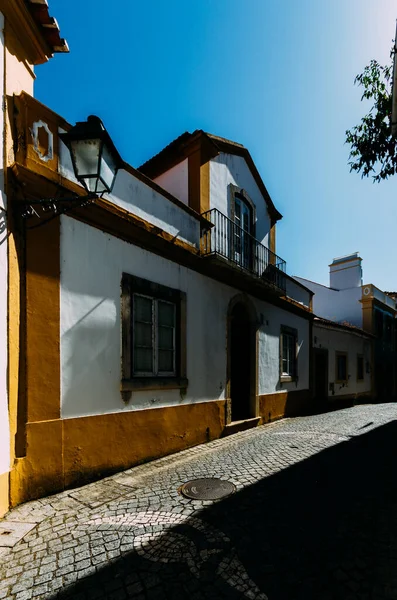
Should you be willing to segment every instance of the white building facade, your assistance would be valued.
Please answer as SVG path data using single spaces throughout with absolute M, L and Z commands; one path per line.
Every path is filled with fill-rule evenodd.
M 275 228 L 279 215 L 246 148 L 200 132 L 182 135 L 183 149 L 177 144 L 177 162 L 169 147 L 138 171 L 124 163 L 111 194 L 33 230 L 36 217 L 27 220 L 25 244 L 27 260 L 26 279 L 26 396 L 21 399 L 27 417 L 21 427 L 25 435 L 25 447 L 11 475 L 11 497 L 14 504 L 215 438 L 223 434 L 302 412 L 310 406 L 310 355 L 312 318 L 310 290 L 287 275 L 284 261 L 275 254 Z M 25 93 L 14 99 L 28 143 L 18 149 L 15 169 L 22 180 L 29 180 L 33 197 L 43 197 L 43 175 L 50 186 L 61 173 L 63 189 L 83 194 L 73 175 L 68 153 L 58 134 L 71 126 Z M 34 133 L 39 123 L 51 140 L 52 154 L 46 161 L 34 148 Z
M 386 401 L 395 400 L 397 387 L 397 305 L 395 296 L 379 289 L 374 284 L 363 284 L 362 260 L 358 253 L 353 254 L 334 259 L 330 266 L 330 283 L 329 287 L 298 277 L 293 278 L 314 291 L 313 304 L 313 311 L 317 316 L 327 320 L 361 329 L 372 335 L 372 354 L 369 367 L 372 377 L 372 385 L 371 396 Z
M 316 317 L 313 324 L 313 347 L 314 395 L 317 406 L 329 404 L 339 402 L 350 403 L 361 402 L 372 397 L 372 368 L 373 336 L 358 328 L 347 325 L 341 325 L 337 323 Z

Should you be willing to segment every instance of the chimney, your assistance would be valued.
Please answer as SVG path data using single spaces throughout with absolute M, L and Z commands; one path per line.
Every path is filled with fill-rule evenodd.
M 358 287 L 362 285 L 362 269 L 361 265 L 362 259 L 357 252 L 346 256 L 333 259 L 333 262 L 329 265 L 330 269 L 330 287 L 334 289 L 341 290 Z

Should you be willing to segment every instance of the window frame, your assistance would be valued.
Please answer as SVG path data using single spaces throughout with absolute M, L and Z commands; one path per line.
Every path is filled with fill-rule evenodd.
M 235 223 L 235 201 L 236 197 L 241 201 L 248 207 L 250 211 L 251 225 L 251 230 L 249 233 L 252 237 L 256 238 L 256 208 L 255 204 L 245 190 L 233 184 L 229 184 L 230 190 L 230 205 L 229 216 L 232 222 Z
M 348 353 L 343 351 L 336 351 L 335 354 L 335 383 L 340 384 L 347 384 L 348 382 L 349 377 L 348 372 Z M 338 358 L 340 357 L 344 357 L 346 362 L 346 378 L 344 379 L 339 379 L 338 376 Z
M 357 371 L 356 372 L 356 378 L 357 382 L 363 382 L 365 378 L 364 358 L 364 355 L 362 354 L 357 354 L 357 358 L 356 367 Z M 359 360 L 363 361 L 362 362 L 362 378 L 359 378 Z
M 132 297 L 132 360 L 131 371 L 133 377 L 175 377 L 177 373 L 176 365 L 177 343 L 177 331 L 178 327 L 177 320 L 177 307 L 176 303 L 140 293 L 133 292 Z M 152 371 L 137 370 L 134 365 L 136 348 L 134 344 L 136 320 L 135 316 L 136 298 L 143 298 L 150 301 L 151 305 L 152 353 Z M 173 367 L 172 371 L 161 371 L 159 368 L 159 339 L 158 330 L 160 326 L 158 317 L 159 311 L 159 302 L 171 305 L 174 311 L 173 342 L 172 352 L 173 354 Z M 142 320 L 137 322 L 143 323 Z
M 292 382 L 297 381 L 298 377 L 298 330 L 289 326 L 281 325 L 280 332 L 279 365 L 280 382 Z M 284 344 L 284 336 L 286 335 L 293 338 L 294 342 L 294 349 L 295 349 L 293 361 L 293 373 L 285 373 L 283 370 L 283 362 L 284 358 L 283 354 Z
M 121 286 L 121 300 L 122 372 L 121 391 L 152 389 L 184 389 L 189 384 L 186 375 L 186 293 L 148 280 L 125 273 L 123 272 Z M 152 307 L 158 307 L 158 301 L 168 302 L 175 305 L 174 354 L 174 372 L 159 372 L 154 363 L 152 372 L 134 372 L 134 296 L 146 297 L 152 301 Z M 153 357 L 158 350 L 156 342 L 158 323 L 156 314 L 152 312 Z

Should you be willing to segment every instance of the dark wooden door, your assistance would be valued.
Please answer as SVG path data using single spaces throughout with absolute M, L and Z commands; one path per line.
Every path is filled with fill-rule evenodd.
M 328 395 L 328 350 L 320 349 L 314 349 L 314 394 L 316 399 L 320 402 L 326 402 Z
M 249 316 L 245 307 L 241 304 L 237 304 L 234 308 L 231 316 L 230 339 L 230 361 L 231 371 L 230 376 L 231 398 L 231 417 L 233 421 L 241 420 L 249 418 L 250 412 L 251 363 L 250 340 L 251 342 Z

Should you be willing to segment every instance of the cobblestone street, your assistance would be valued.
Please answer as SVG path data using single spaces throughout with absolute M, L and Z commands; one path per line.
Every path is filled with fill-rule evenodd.
M 26 600 L 33 598 L 137 600 L 218 598 L 276 600 L 358 600 L 397 599 L 397 480 L 396 476 L 397 408 L 395 404 L 361 406 L 321 415 L 285 420 L 209 443 L 118 474 L 95 483 L 21 506 L 10 512 L 0 524 L 0 599 Z M 233 482 L 238 489 L 234 495 L 216 502 L 187 500 L 177 491 L 184 482 L 203 477 L 217 477 Z M 25 536 L 12 547 L 13 539 L 22 530 Z

